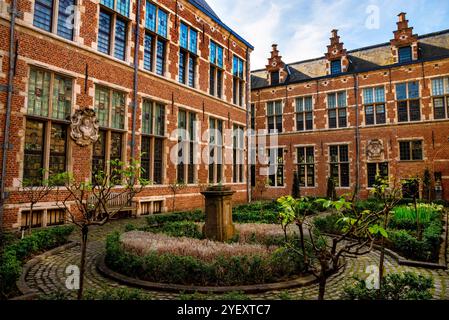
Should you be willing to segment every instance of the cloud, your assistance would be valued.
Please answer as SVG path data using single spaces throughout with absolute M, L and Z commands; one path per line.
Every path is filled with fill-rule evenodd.
M 289 63 L 305 59 L 315 58 L 323 56 L 329 42 L 331 29 L 338 29 L 341 40 L 349 50 L 380 43 L 388 42 L 393 36 L 392 32 L 396 28 L 397 14 L 403 11 L 407 12 L 407 16 L 416 33 L 421 34 L 442 30 L 448 28 L 449 8 L 446 1 L 432 0 L 369 0 L 365 1 L 349 0 L 288 0 L 207 0 L 210 5 L 227 25 L 255 46 L 255 50 L 252 55 L 252 69 L 265 68 L 273 42 L 277 43 L 284 61 Z M 378 7 L 379 29 L 366 28 L 366 21 L 371 17 L 367 11 L 368 6 Z

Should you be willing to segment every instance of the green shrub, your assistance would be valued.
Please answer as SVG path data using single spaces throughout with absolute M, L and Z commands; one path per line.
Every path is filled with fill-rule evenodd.
M 178 212 L 167 214 L 163 214 L 151 215 L 146 218 L 147 224 L 151 226 L 156 226 L 171 222 L 187 221 L 202 222 L 205 220 L 205 215 L 200 209 L 195 211 L 187 212 Z
M 361 212 L 365 210 L 369 210 L 372 212 L 378 212 L 382 210 L 383 208 L 383 204 L 376 199 L 366 199 L 368 200 L 357 201 L 355 205 L 357 211 Z
M 180 221 L 178 222 L 172 222 L 164 224 L 161 228 L 157 229 L 157 233 L 158 232 L 164 233 L 170 236 L 177 237 L 186 237 L 191 238 L 202 239 L 203 235 L 196 223 L 188 221 Z
M 344 293 L 343 298 L 349 300 L 428 300 L 432 299 L 432 295 L 430 291 L 433 287 L 433 281 L 431 277 L 426 277 L 407 272 L 403 274 L 390 274 L 385 277 L 384 281 L 385 281 L 381 291 L 374 289 L 368 289 L 364 280 L 358 279 L 355 284 L 344 288 Z
M 285 249 L 279 249 L 268 259 L 262 259 L 259 255 L 249 256 L 234 256 L 227 258 L 221 256 L 211 262 L 207 262 L 188 256 L 179 256 L 171 254 L 160 254 L 153 252 L 144 256 L 140 256 L 127 252 L 121 246 L 119 233 L 114 233 L 107 238 L 106 249 L 106 263 L 111 269 L 128 276 L 154 282 L 191 285 L 219 285 L 223 286 L 230 285 L 258 284 L 271 282 L 292 277 L 299 274 L 304 268 L 298 257 Z
M 341 218 L 336 214 L 332 214 L 322 217 L 318 217 L 314 219 L 314 224 L 319 231 L 323 233 L 334 234 L 340 234 L 341 232 L 341 228 L 339 225 L 338 220 Z
M 24 261 L 34 255 L 61 245 L 67 242 L 68 236 L 73 232 L 74 226 L 61 226 L 37 231 L 19 241 L 4 247 L 2 254 L 0 257 L 0 292 L 1 298 L 8 298 L 16 289 L 15 284 L 20 276 L 21 271 L 21 267 Z
M 241 205 L 233 208 L 233 221 L 237 223 L 258 223 L 275 224 L 279 222 L 278 219 L 279 208 L 276 202 L 272 201 L 273 202 L 257 202 Z

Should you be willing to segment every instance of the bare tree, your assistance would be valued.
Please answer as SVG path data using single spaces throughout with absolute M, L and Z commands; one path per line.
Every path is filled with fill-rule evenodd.
M 169 186 L 173 194 L 172 205 L 172 210 L 174 213 L 175 209 L 175 206 L 176 196 L 179 192 L 187 187 L 186 183 L 176 182 L 169 185 Z
M 92 182 L 78 182 L 73 177 L 68 174 L 64 174 L 65 188 L 68 192 L 67 196 L 62 201 L 57 204 L 66 210 L 72 223 L 77 226 L 81 233 L 80 283 L 78 293 L 78 300 L 82 299 L 83 293 L 86 253 L 89 229 L 92 226 L 102 226 L 124 209 L 130 206 L 133 198 L 142 191 L 145 186 L 150 183 L 146 180 L 139 178 L 140 168 L 137 162 L 133 161 L 128 165 L 118 161 L 111 161 L 109 173 L 100 170 L 93 174 Z M 121 189 L 116 187 L 121 185 Z

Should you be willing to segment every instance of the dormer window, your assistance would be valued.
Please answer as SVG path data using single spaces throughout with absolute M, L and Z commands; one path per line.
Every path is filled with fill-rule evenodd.
M 399 63 L 404 63 L 413 61 L 412 60 L 412 50 L 411 46 L 406 46 L 408 47 L 403 47 L 399 48 Z
M 331 61 L 331 74 L 334 75 L 342 73 L 342 71 L 341 60 L 333 60 L 335 61 Z
M 271 85 L 275 85 L 279 84 L 280 77 L 279 76 L 279 71 L 274 71 L 276 72 L 271 72 Z

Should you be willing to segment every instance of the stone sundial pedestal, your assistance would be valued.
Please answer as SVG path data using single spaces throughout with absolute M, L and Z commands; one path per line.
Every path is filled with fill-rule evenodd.
M 230 189 L 230 188 L 222 186 L 214 186 L 201 193 L 205 198 L 205 206 L 206 220 L 203 228 L 203 232 L 206 238 L 210 240 L 224 242 L 231 239 L 235 233 L 235 227 L 232 221 L 232 197 L 235 192 Z

